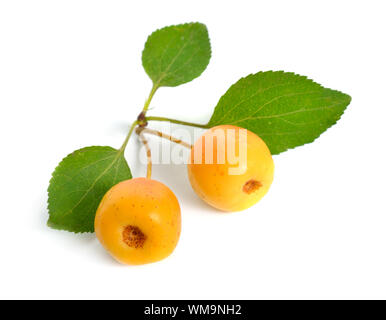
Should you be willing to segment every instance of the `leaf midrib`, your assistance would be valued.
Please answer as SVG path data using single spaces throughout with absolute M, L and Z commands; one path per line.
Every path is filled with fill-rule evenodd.
M 117 153 L 116 157 L 113 160 L 109 166 L 107 166 L 105 170 L 97 177 L 93 183 L 87 190 L 83 196 L 81 198 L 74 206 L 74 207 L 70 209 L 62 215 L 63 217 L 67 216 L 73 212 L 87 196 L 90 192 L 95 186 L 98 181 L 112 168 L 115 163 L 120 157 L 123 151 L 121 150 L 120 149 Z
M 243 122 L 249 120 L 265 119 L 269 119 L 278 118 L 303 112 L 311 112 L 316 111 L 323 110 L 335 107 L 342 104 L 342 102 L 339 102 L 328 106 L 318 107 L 320 108 L 304 109 L 300 109 L 293 111 L 280 114 L 273 115 L 269 116 L 258 116 L 254 117 L 253 114 L 251 117 L 247 117 L 230 123 L 233 124 Z
M 260 94 L 264 93 L 264 92 L 274 88 L 277 88 L 283 86 L 291 85 L 297 83 L 295 82 L 289 83 L 283 83 L 276 85 L 268 87 L 262 88 L 256 92 L 249 96 L 244 99 L 241 100 L 237 103 L 229 110 L 224 114 L 220 120 L 216 121 L 217 123 L 221 123 L 226 117 L 229 114 L 233 111 L 240 105 L 255 97 Z
M 177 59 L 181 54 L 184 49 L 185 49 L 187 45 L 191 43 L 193 37 L 194 31 L 193 29 L 193 32 L 190 32 L 190 36 L 189 40 L 185 42 L 178 52 L 174 57 L 170 63 L 166 68 L 160 75 L 158 80 L 154 85 L 155 87 L 159 87 L 161 83 L 165 78 L 168 74 L 167 73 L 173 65 Z M 193 23 L 188 30 L 190 31 L 192 29 Z

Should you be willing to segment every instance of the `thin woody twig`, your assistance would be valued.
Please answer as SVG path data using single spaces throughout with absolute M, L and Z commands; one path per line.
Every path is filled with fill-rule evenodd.
M 193 148 L 192 147 L 192 145 L 188 143 L 169 135 L 159 131 L 147 128 L 139 128 L 139 131 L 137 128 L 137 134 L 140 134 L 145 133 L 157 136 L 168 140 L 174 143 L 179 144 L 189 149 Z

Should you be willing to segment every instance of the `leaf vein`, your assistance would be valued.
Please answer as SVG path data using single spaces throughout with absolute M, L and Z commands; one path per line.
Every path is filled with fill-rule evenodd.
M 87 190 L 87 191 L 73 207 L 74 208 L 72 208 L 63 214 L 63 217 L 68 215 L 68 214 L 72 213 L 74 209 L 78 207 L 82 201 L 86 198 L 90 191 L 94 188 L 97 183 L 111 168 L 119 158 L 121 155 L 122 151 L 120 150 L 117 154 L 113 160 L 110 165 L 108 165 L 104 171 L 98 176 Z

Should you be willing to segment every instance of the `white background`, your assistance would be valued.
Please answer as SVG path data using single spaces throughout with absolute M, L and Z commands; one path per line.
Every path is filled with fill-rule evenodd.
M 0 180 L 1 194 L 0 217 L 0 298 L 120 298 L 125 299 L 168 298 L 264 298 L 386 298 L 385 123 L 386 119 L 385 42 L 386 19 L 384 1 L 85 1 L 32 1 L 2 0 L 0 4 L 0 121 L 1 153 Z M 159 263 L 136 267 L 120 266 L 103 249 L 92 234 L 77 235 L 47 228 L 46 191 L 51 173 L 60 160 L 75 149 L 91 145 L 120 146 L 130 123 L 140 110 L 152 84 L 141 66 L 141 52 L 147 36 L 158 27 L 199 20 L 208 26 L 213 52 L 209 67 L 200 78 L 176 88 L 161 88 L 153 101 L 151 115 L 166 116 L 205 123 L 221 95 L 240 77 L 262 70 L 286 70 L 306 75 L 325 86 L 350 94 L 354 99 L 340 121 L 313 143 L 274 157 L 276 168 L 275 180 L 270 191 L 262 201 L 247 211 L 224 215 L 203 204 L 192 191 L 187 178 L 185 166 L 166 165 L 154 167 L 154 178 L 163 181 L 176 193 L 182 207 L 183 229 L 179 245 L 171 257 Z M 130 143 L 126 156 L 135 176 L 145 175 L 145 167 L 137 161 L 138 143 L 135 138 Z

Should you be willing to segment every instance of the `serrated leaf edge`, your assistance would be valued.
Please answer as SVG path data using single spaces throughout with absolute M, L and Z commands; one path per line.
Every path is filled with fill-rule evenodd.
M 273 69 L 268 71 L 260 71 L 256 73 L 252 73 L 246 76 L 241 78 L 230 86 L 226 92 L 221 96 L 213 112 L 212 117 L 217 107 L 225 95 L 235 86 L 241 81 L 250 78 L 259 74 L 277 73 L 293 75 L 298 77 L 299 79 L 301 78 L 314 84 L 321 88 L 330 90 L 341 94 L 347 97 L 348 100 L 345 108 L 336 120 L 332 122 L 332 123 L 327 129 L 322 132 L 316 137 L 312 139 L 312 140 L 301 145 L 286 148 L 286 149 L 278 153 L 273 153 L 273 155 L 277 155 L 292 149 L 303 146 L 309 144 L 313 142 L 317 139 L 325 132 L 337 123 L 341 118 L 346 110 L 348 105 L 350 104 L 352 100 L 351 96 L 338 90 L 322 86 L 322 85 L 310 78 L 306 76 L 298 74 L 294 72 L 287 72 L 283 70 L 274 71 Z M 228 111 L 223 117 L 214 124 L 211 123 L 212 118 L 209 120 L 208 125 L 210 127 L 214 127 L 221 124 L 221 121 L 232 111 Z M 247 118 L 231 123 L 226 124 L 233 125 L 243 121 L 250 120 L 249 118 Z M 248 97 L 248 99 L 246 99 L 236 104 L 239 105 L 252 97 Z M 264 92 L 264 88 L 263 90 L 255 94 L 254 96 L 260 93 Z M 266 88 L 266 90 L 276 87 L 274 86 L 272 87 Z M 238 106 L 231 108 L 233 110 Z M 288 84 L 281 84 L 283 85 L 289 85 Z M 265 135 L 260 133 L 261 136 Z
M 113 151 L 117 151 L 117 155 L 109 166 L 102 173 L 94 182 L 84 195 L 73 208 L 68 211 L 73 211 L 81 202 L 90 191 L 97 181 L 113 166 L 115 162 L 119 159 L 123 152 L 123 150 L 113 148 L 109 146 L 89 146 L 76 150 L 68 155 L 62 159 L 56 167 L 53 173 L 52 173 L 47 192 L 48 192 L 47 208 L 49 216 L 50 216 L 51 197 L 50 196 L 51 193 L 50 188 L 51 184 L 57 173 L 57 171 L 64 162 L 70 158 L 75 156 L 78 152 L 84 151 L 95 148 L 109 148 Z M 69 231 L 77 234 L 80 233 L 94 233 L 91 231 L 81 231 L 75 230 L 71 228 L 65 228 L 53 223 L 48 218 L 47 225 L 50 227 L 57 230 Z
M 209 58 L 208 65 L 212 56 L 212 51 L 210 39 L 208 30 L 205 24 L 200 22 L 187 22 L 189 23 L 176 24 L 167 26 L 160 28 L 159 28 L 154 31 L 147 37 L 144 48 L 142 51 L 141 56 L 143 57 L 143 54 L 147 47 L 148 42 L 151 36 L 156 33 L 162 30 L 169 29 L 177 27 L 187 26 L 191 25 L 192 26 L 197 24 L 202 26 L 205 28 L 206 32 L 209 42 Z M 167 76 L 167 74 L 162 77 L 160 77 L 156 83 L 151 79 L 153 81 L 153 85 L 156 89 L 157 88 L 161 87 L 160 83 L 161 83 L 163 79 Z M 173 62 L 166 68 L 169 69 L 173 63 L 178 57 L 186 46 L 188 44 L 184 44 L 184 45 L 180 50 L 178 54 L 173 58 Z M 189 81 L 182 83 L 183 84 L 187 83 L 199 77 L 204 72 L 206 68 L 200 72 L 195 78 Z M 142 66 L 143 64 L 143 59 L 142 60 Z M 145 68 L 146 74 L 147 72 Z M 165 73 L 165 70 L 164 72 L 161 73 Z

